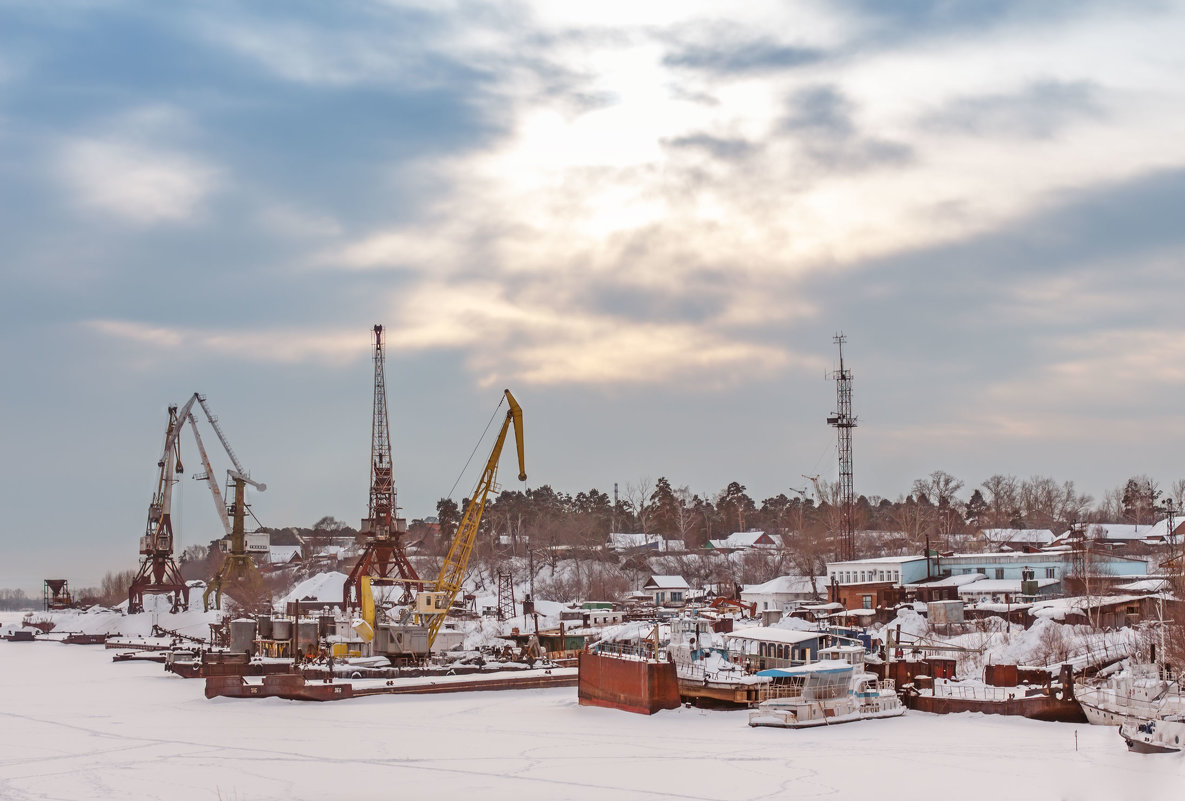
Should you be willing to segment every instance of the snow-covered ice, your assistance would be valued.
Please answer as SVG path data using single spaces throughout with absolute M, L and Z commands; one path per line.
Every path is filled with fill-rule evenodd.
M 1129 754 L 1115 729 L 970 714 L 939 716 L 910 712 L 902 718 L 799 731 L 748 728 L 746 711 L 672 710 L 650 717 L 577 705 L 575 688 L 418 696 L 385 696 L 322 704 L 266 699 L 204 699 L 202 682 L 172 676 L 153 663 L 112 664 L 110 649 L 44 642 L 0 644 L 0 799 L 217 799 L 256 800 L 436 798 L 513 799 L 700 799 L 855 798 L 908 799 L 949 794 L 962 800 L 1015 798 L 1078 799 L 1169 798 L 1185 784 L 1185 756 Z

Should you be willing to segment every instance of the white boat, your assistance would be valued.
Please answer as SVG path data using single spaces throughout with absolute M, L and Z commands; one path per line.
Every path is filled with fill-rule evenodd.
M 860 720 L 901 716 L 905 711 L 890 681 L 879 681 L 875 675 L 857 669 L 857 665 L 844 660 L 826 660 L 801 666 L 766 670 L 758 674 L 771 677 L 771 682 L 762 692 L 769 695 L 749 715 L 749 725 L 791 728 L 802 728 L 830 725 Z
M 1168 753 L 1181 752 L 1185 743 L 1185 715 L 1170 715 L 1162 718 L 1146 719 L 1133 717 L 1125 719 L 1118 731 L 1126 742 L 1129 750 L 1140 753 Z
M 1090 723 L 1096 725 L 1117 726 L 1128 718 L 1154 719 L 1175 715 L 1185 715 L 1185 700 L 1182 696 L 1179 683 L 1162 679 L 1152 675 L 1127 675 L 1110 677 L 1106 682 L 1093 686 L 1079 686 L 1075 688 L 1075 696 Z

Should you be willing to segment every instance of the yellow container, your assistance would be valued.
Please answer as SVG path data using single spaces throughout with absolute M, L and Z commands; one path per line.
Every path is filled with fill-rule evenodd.
M 332 646 L 331 653 L 334 658 L 346 657 L 348 653 L 348 643 L 333 643 Z

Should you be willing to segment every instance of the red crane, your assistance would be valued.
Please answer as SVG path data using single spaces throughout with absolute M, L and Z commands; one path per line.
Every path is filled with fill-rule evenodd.
M 399 603 L 411 604 L 424 584 L 407 558 L 402 541 L 406 528 L 404 521 L 397 517 L 397 496 L 394 486 L 385 385 L 385 349 L 382 325 L 374 325 L 374 399 L 373 403 L 370 484 L 368 517 L 362 520 L 361 533 L 366 535 L 364 550 L 344 584 L 343 599 L 346 607 L 361 608 L 361 578 L 370 576 L 372 586 L 402 584 Z
M 173 529 L 171 519 L 171 497 L 177 474 L 183 473 L 179 449 L 179 433 L 182 424 L 189 414 L 196 395 L 184 405 L 180 413 L 175 405 L 168 408 L 169 420 L 166 431 L 163 455 L 158 463 L 159 471 L 157 487 L 149 506 L 145 535 L 140 538 L 141 565 L 129 588 L 129 613 L 144 612 L 143 595 L 169 595 L 171 599 L 171 611 L 175 613 L 188 608 L 188 588 L 173 557 Z

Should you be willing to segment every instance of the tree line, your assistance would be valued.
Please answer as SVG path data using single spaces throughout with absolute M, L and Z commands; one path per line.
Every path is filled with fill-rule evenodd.
M 570 495 L 546 485 L 531 490 L 505 490 L 488 503 L 481 523 L 482 540 L 513 546 L 529 543 L 539 546 L 599 547 L 606 542 L 611 531 L 648 533 L 681 540 L 692 550 L 734 532 L 762 530 L 792 545 L 808 546 L 812 540 L 828 540 L 841 532 L 843 517 L 837 484 L 817 479 L 813 494 L 796 489 L 757 501 L 740 482 L 733 481 L 716 493 L 697 493 L 662 478 L 631 483 L 616 501 L 596 488 Z M 992 528 L 1049 529 L 1058 535 L 1074 525 L 1102 522 L 1149 525 L 1182 507 L 1185 496 L 1185 479 L 1174 482 L 1167 492 L 1152 477 L 1136 475 L 1098 500 L 1076 489 L 1073 481 L 1059 481 L 1047 476 L 992 475 L 969 490 L 962 480 L 940 469 L 913 481 L 910 492 L 894 500 L 861 494 L 854 501 L 853 520 L 856 531 L 891 533 L 904 541 L 896 544 L 906 549 L 961 547 L 978 530 Z M 445 548 L 457 529 L 465 503 L 446 498 L 437 502 L 437 528 L 419 520 L 412 523 L 411 534 L 427 544 Z M 869 538 L 868 549 L 883 552 L 886 544 L 883 536 Z

